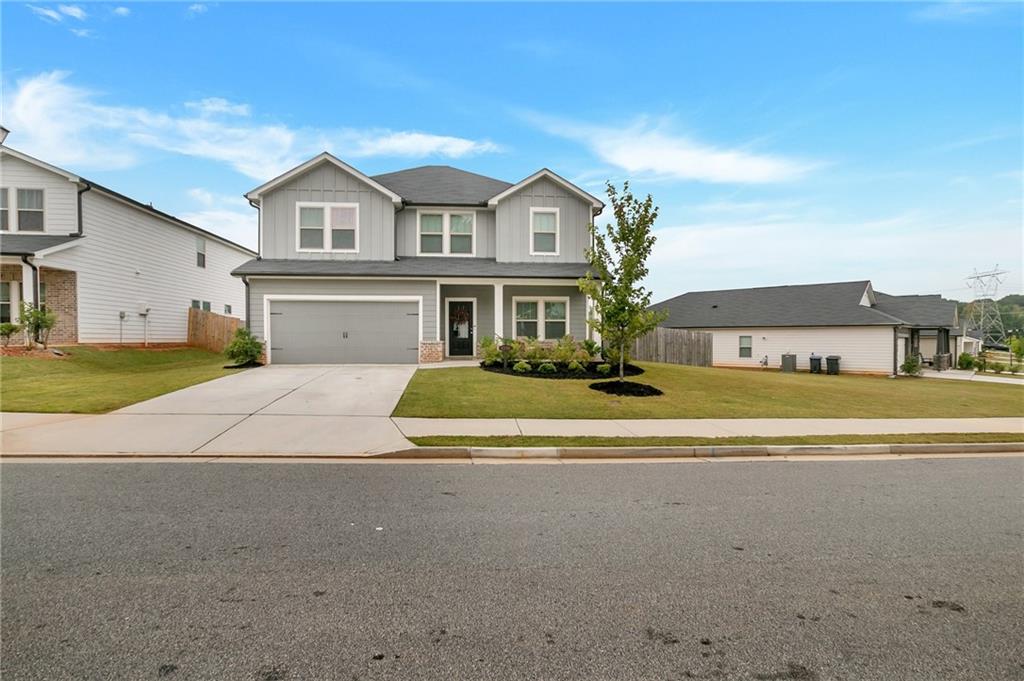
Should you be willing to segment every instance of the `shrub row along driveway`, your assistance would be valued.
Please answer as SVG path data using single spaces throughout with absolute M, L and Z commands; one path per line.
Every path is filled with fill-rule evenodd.
M 279 366 L 250 370 L 158 397 L 106 415 L 72 417 L 62 420 L 30 414 L 4 414 L 3 449 L 7 452 L 88 452 L 306 454 L 318 453 L 359 454 L 387 451 L 410 446 L 389 416 L 416 367 L 404 366 Z
M 847 375 L 833 376 L 690 367 L 664 364 L 639 363 L 647 372 L 630 380 L 652 385 L 665 392 L 661 397 L 615 398 L 589 389 L 590 380 L 552 379 L 503 375 L 470 367 L 418 371 L 394 413 L 403 417 L 572 419 L 757 418 L 950 418 L 1024 415 L 1024 397 L 1017 386 L 955 381 L 931 381 L 907 377 L 896 379 Z

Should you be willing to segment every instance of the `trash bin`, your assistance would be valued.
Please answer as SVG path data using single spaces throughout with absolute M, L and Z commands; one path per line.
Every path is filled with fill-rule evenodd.
M 827 368 L 827 375 L 839 375 L 839 369 L 841 356 L 831 355 L 826 358 Z
M 818 355 L 812 353 L 809 358 L 810 366 L 810 372 L 816 374 L 821 374 L 821 363 L 822 357 Z
M 782 362 L 782 371 L 785 372 L 791 373 L 796 371 L 796 354 L 784 354 L 781 356 Z

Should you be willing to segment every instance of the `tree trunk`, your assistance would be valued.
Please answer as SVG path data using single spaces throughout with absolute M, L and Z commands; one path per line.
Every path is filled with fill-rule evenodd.
M 624 381 L 624 355 L 625 347 L 623 343 L 620 343 L 619 350 L 619 380 L 620 382 Z

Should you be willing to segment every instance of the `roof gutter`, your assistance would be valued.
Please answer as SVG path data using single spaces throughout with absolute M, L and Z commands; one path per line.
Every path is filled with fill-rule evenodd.
M 82 180 L 84 187 L 79 189 L 77 193 L 77 208 L 78 212 L 77 219 L 77 236 L 82 236 L 84 232 L 83 209 L 83 204 L 82 195 L 92 189 L 92 184 L 87 181 Z

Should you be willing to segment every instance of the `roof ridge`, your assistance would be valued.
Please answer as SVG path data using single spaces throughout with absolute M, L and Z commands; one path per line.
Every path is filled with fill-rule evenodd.
M 668 300 L 686 295 L 696 294 L 723 293 L 739 291 L 765 290 L 770 289 L 799 288 L 806 288 L 820 286 L 853 285 L 854 284 L 869 284 L 871 280 L 849 280 L 851 281 L 833 282 L 825 282 L 806 284 L 791 284 L 753 287 L 743 287 L 727 289 L 718 289 L 699 291 L 692 291 L 672 297 Z
M 431 168 L 444 168 L 456 171 L 464 174 L 471 175 L 490 181 L 502 183 L 511 186 L 512 183 L 486 175 L 447 164 L 427 164 L 398 170 L 371 176 L 374 178 L 378 178 L 402 173 Z

